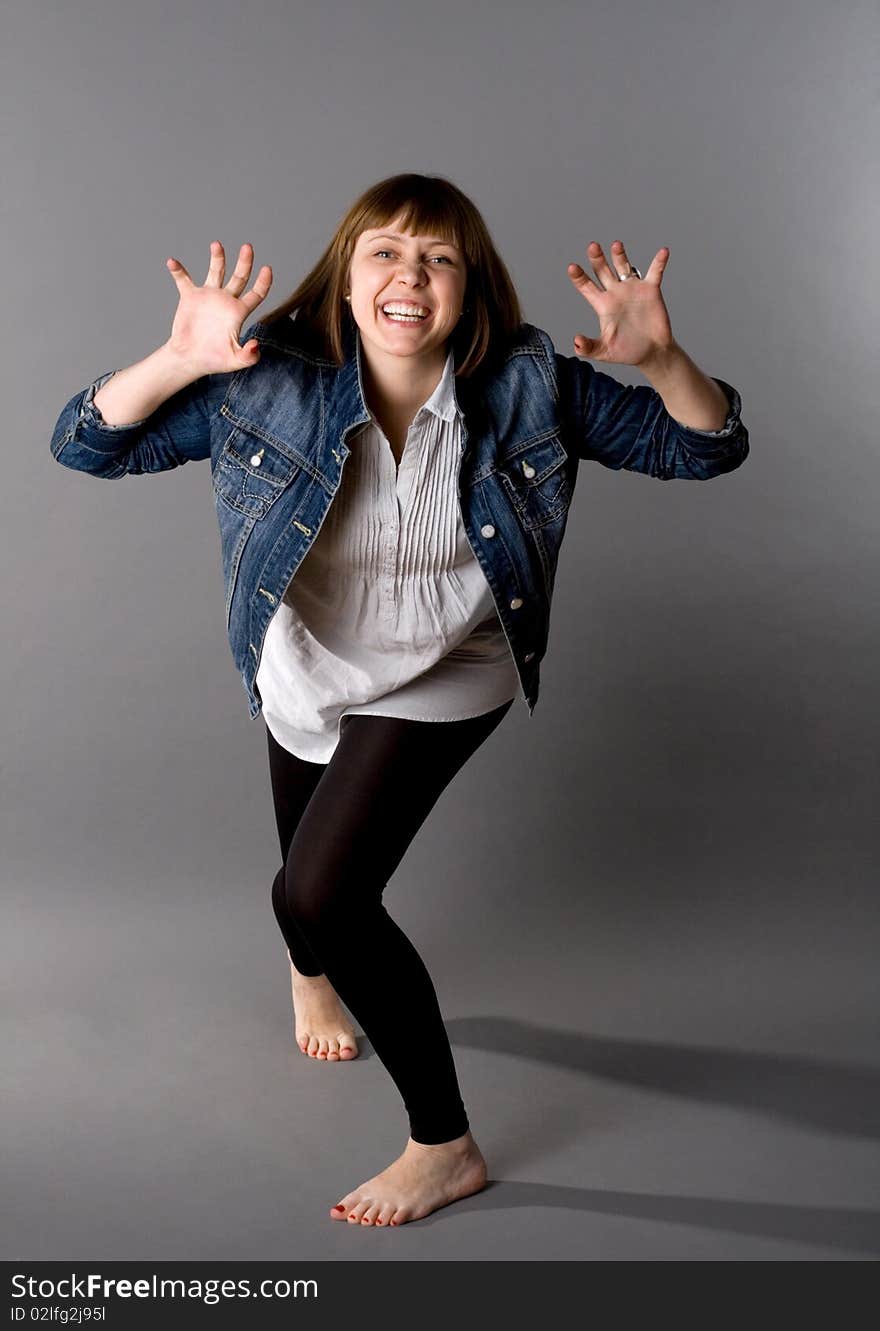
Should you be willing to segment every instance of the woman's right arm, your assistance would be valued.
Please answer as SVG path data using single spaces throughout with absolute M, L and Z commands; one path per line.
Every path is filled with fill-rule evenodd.
M 228 373 L 212 373 L 181 382 L 160 358 L 161 348 L 146 359 L 122 370 L 106 372 L 69 400 L 58 417 L 51 437 L 51 455 L 66 468 L 108 479 L 167 470 L 194 461 L 211 457 L 211 427 L 227 392 Z M 107 402 L 108 422 L 102 410 Z
M 174 352 L 169 343 L 165 343 L 146 358 L 124 369 L 115 371 L 94 396 L 94 405 L 107 425 L 139 424 L 148 417 L 169 398 L 198 379 L 199 375 Z
M 225 396 L 227 375 L 258 363 L 259 348 L 251 327 L 242 345 L 238 335 L 244 319 L 263 301 L 271 284 L 271 268 L 263 266 L 249 294 L 240 295 L 250 276 L 253 259 L 252 247 L 243 245 L 233 274 L 224 289 L 225 256 L 221 242 L 212 242 L 209 271 L 204 286 L 196 287 L 183 265 L 173 258 L 166 261 L 181 296 L 169 340 L 143 360 L 123 369 L 106 372 L 68 401 L 57 420 L 51 439 L 51 455 L 64 466 L 106 478 L 164 470 L 211 455 L 211 424 Z

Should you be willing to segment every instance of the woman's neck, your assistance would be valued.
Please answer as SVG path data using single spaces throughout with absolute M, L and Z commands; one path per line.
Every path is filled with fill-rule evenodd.
M 362 346 L 362 374 L 368 407 L 377 417 L 399 422 L 412 419 L 415 414 L 434 392 L 443 374 L 447 358 L 447 351 L 442 352 L 442 357 L 426 364 L 414 358 L 405 361 L 401 358 L 378 359 L 364 355 Z

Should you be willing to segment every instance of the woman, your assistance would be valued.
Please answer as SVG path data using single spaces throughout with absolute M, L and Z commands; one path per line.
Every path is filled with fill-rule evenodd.
M 595 241 L 587 251 L 601 286 L 573 263 L 568 277 L 599 317 L 599 336 L 574 338 L 577 355 L 640 367 L 653 387 L 626 388 L 581 360 L 556 354 L 546 333 L 523 322 L 513 283 L 473 202 L 445 179 L 405 173 L 377 183 L 351 206 L 318 264 L 288 300 L 238 341 L 244 320 L 269 294 L 272 272 L 264 265 L 248 293 L 253 251 L 245 244 L 226 286 L 224 248 L 214 241 L 206 284 L 198 288 L 178 260 L 167 260 L 180 297 L 169 341 L 141 363 L 102 375 L 63 409 L 51 447 L 61 464 L 110 478 L 160 470 L 210 456 L 222 544 L 230 642 L 254 716 L 263 711 L 282 864 L 272 886 L 272 904 L 289 954 L 297 1041 L 304 1054 L 327 1061 L 351 1060 L 358 1048 L 343 1002 L 360 1023 L 402 1095 L 411 1136 L 397 1161 L 347 1194 L 330 1211 L 331 1218 L 381 1227 L 412 1221 L 484 1187 L 487 1167 L 469 1126 L 434 987 L 420 955 L 381 904 L 385 886 L 433 805 L 461 767 L 501 722 L 521 685 L 531 716 L 547 637 L 553 580 L 580 459 L 668 478 L 708 479 L 740 466 L 749 449 L 736 389 L 701 372 L 674 340 L 660 289 L 669 250 L 659 249 L 643 278 L 616 241 L 610 264 Z

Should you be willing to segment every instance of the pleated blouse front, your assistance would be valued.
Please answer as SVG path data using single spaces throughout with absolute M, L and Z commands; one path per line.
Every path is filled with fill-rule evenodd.
M 429 721 L 448 721 L 479 715 L 516 696 L 519 679 L 485 576 L 470 547 L 460 515 L 457 490 L 462 415 L 454 393 L 454 359 L 450 351 L 441 380 L 410 426 L 399 465 L 375 416 L 347 441 L 351 451 L 344 465 L 340 487 L 317 534 L 268 625 L 256 680 L 266 724 L 279 745 L 309 762 L 328 763 L 335 749 L 343 714 L 373 714 Z

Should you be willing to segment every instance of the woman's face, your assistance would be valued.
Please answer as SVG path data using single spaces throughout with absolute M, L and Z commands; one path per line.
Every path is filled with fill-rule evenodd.
M 387 357 L 435 360 L 446 353 L 446 345 L 461 317 L 466 283 L 465 257 L 455 246 L 435 241 L 433 237 L 402 234 L 400 226 L 394 221 L 383 228 L 366 229 L 357 239 L 349 271 L 350 306 L 364 342 L 375 352 Z M 383 310 L 390 303 L 426 312 L 424 319 L 395 320 Z

